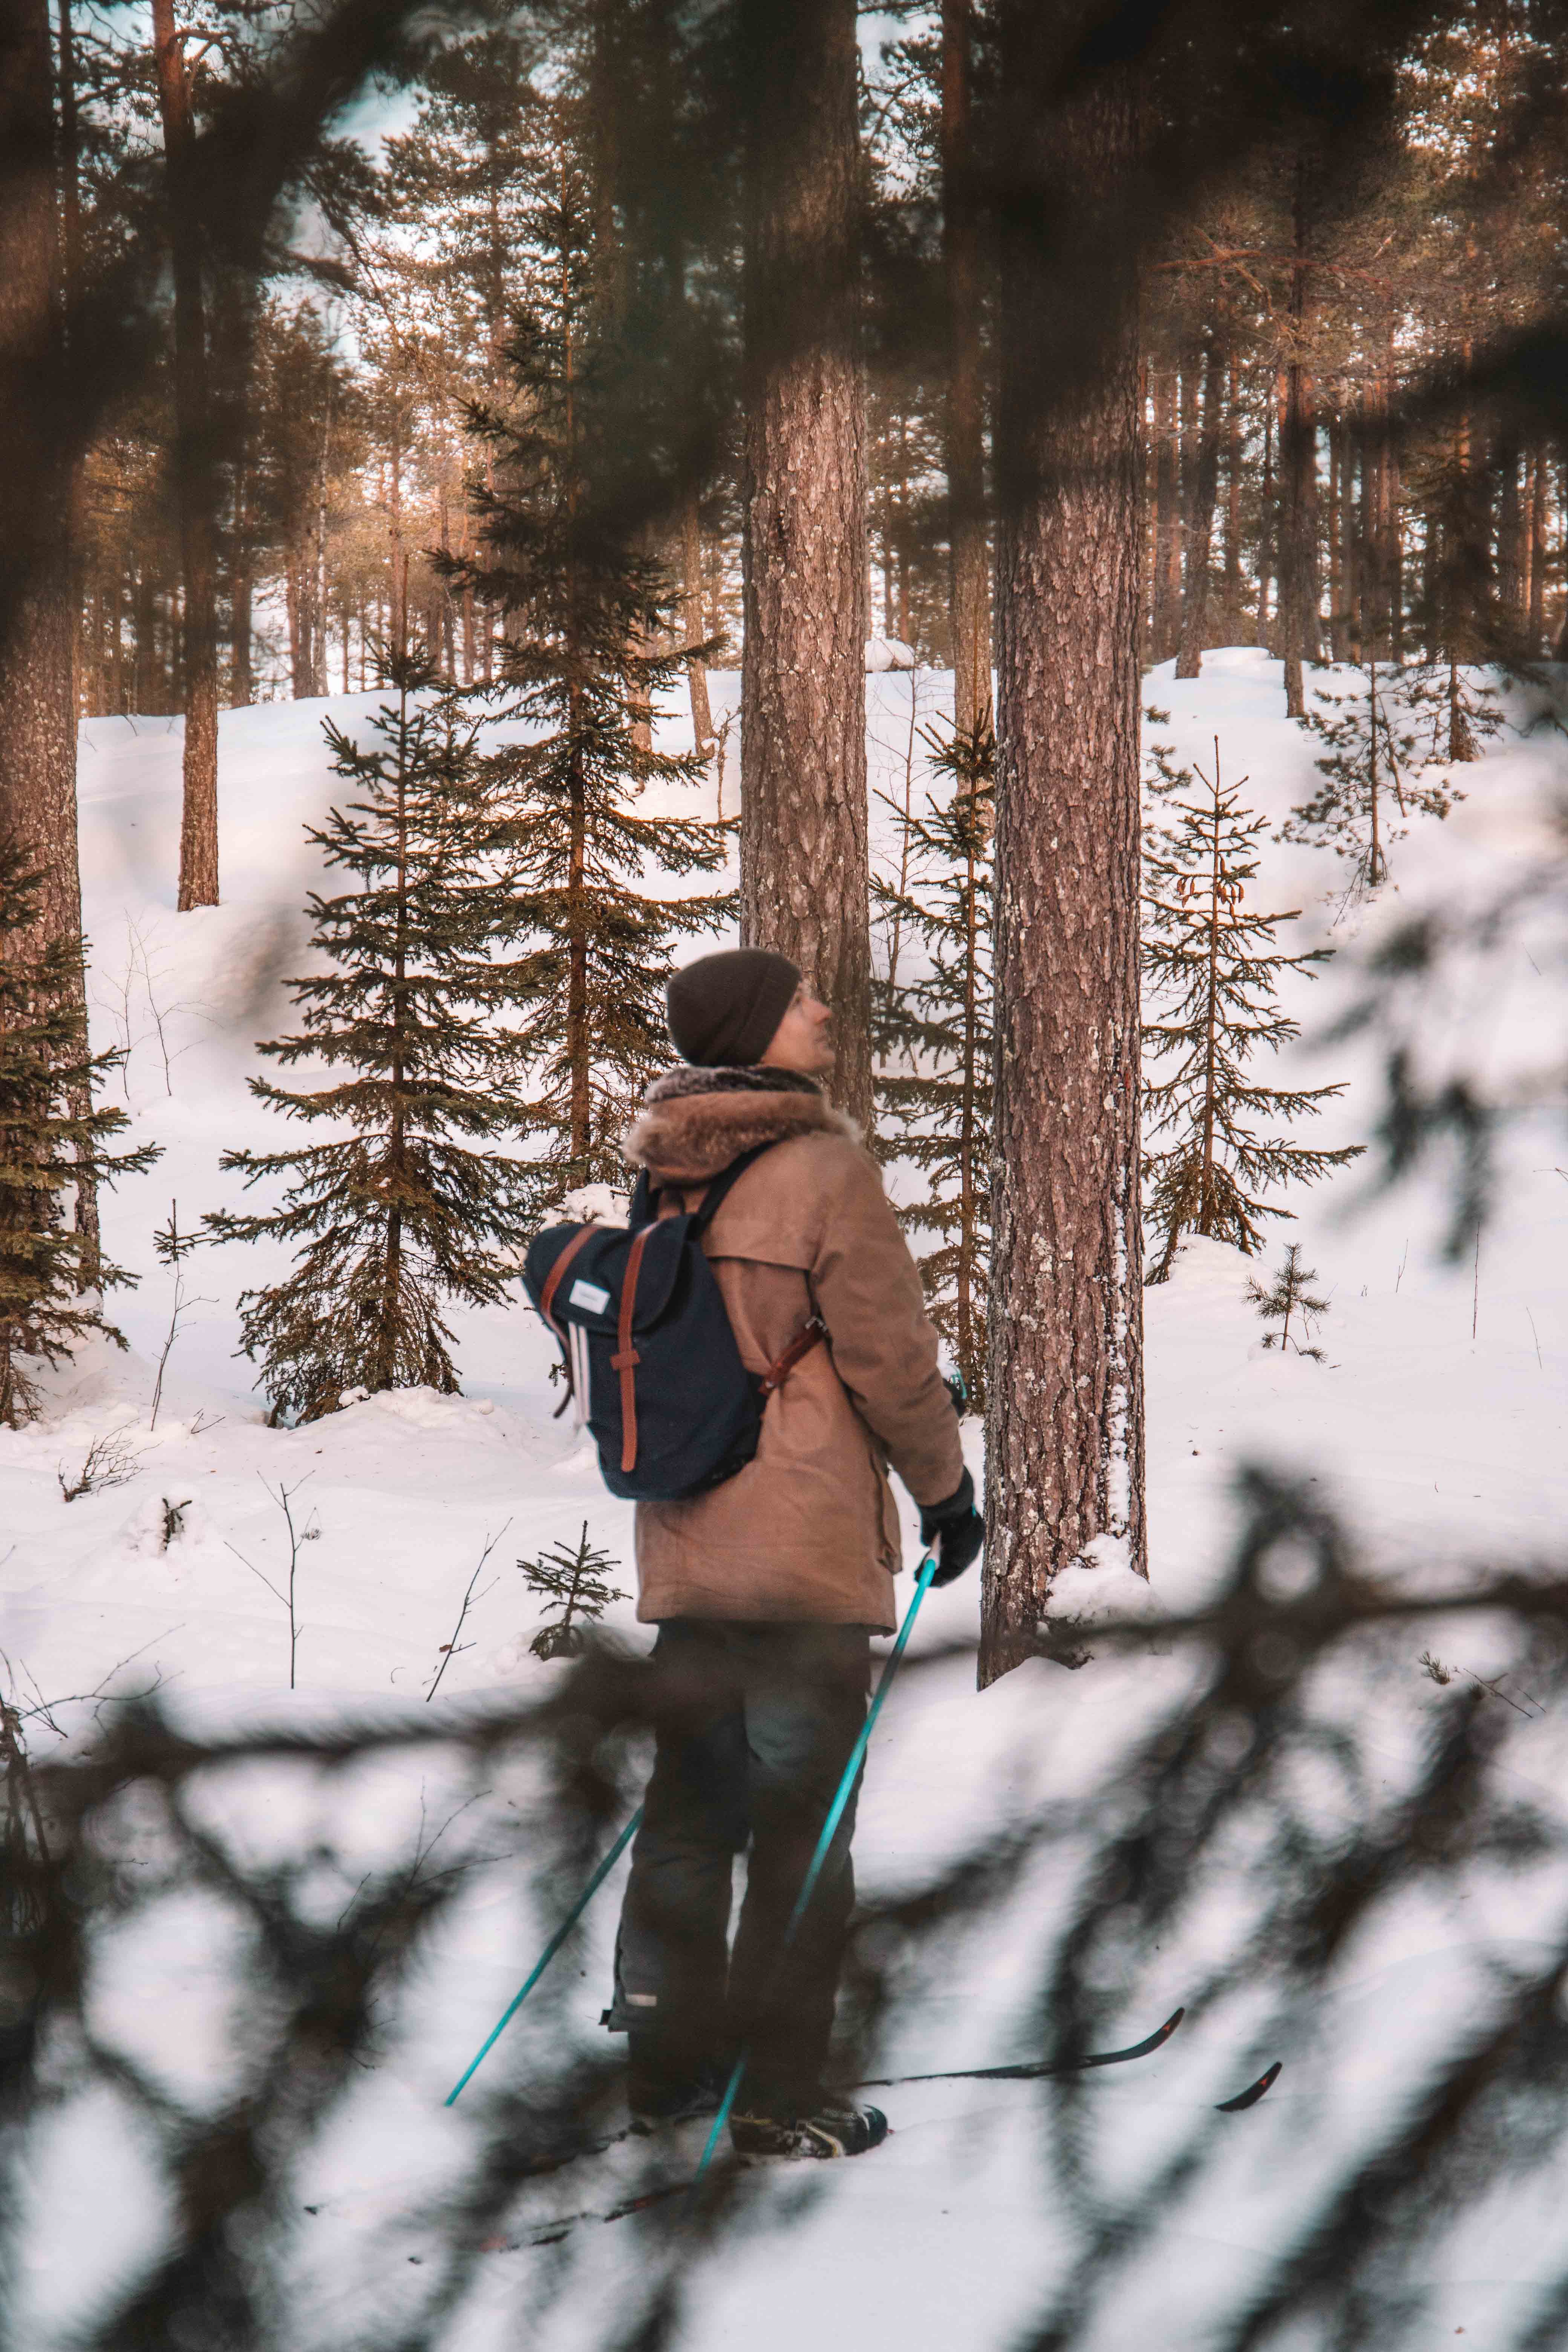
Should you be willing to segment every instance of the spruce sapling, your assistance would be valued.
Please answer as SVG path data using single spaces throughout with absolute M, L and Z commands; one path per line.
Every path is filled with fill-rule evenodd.
M 532 1080 L 522 1129 L 544 1146 L 533 1177 L 539 1209 L 591 1182 L 616 1183 L 624 1170 L 619 1139 L 649 1077 L 669 1059 L 662 988 L 677 940 L 721 929 L 732 916 L 732 897 L 659 895 L 646 885 L 652 871 L 678 877 L 717 869 L 727 856 L 728 827 L 637 811 L 646 788 L 700 784 L 707 769 L 703 752 L 669 756 L 650 749 L 650 714 L 659 694 L 675 688 L 685 664 L 711 649 L 680 643 L 677 583 L 626 521 L 644 492 L 626 478 L 627 439 L 619 408 L 628 373 L 595 257 L 590 187 L 574 151 L 574 121 L 567 106 L 544 110 L 554 135 L 534 160 L 533 240 L 540 260 L 531 297 L 506 353 L 512 395 L 505 406 L 471 406 L 468 425 L 492 454 L 491 482 L 473 490 L 481 553 L 441 568 L 504 622 L 497 702 L 525 736 L 488 756 L 487 793 L 510 814 L 515 913 L 527 943 L 510 981 Z
M 943 740 L 923 730 L 932 767 L 952 779 L 952 798 L 907 821 L 909 888 L 899 890 L 879 881 L 872 887 L 881 911 L 922 940 L 929 961 L 924 975 L 900 984 L 891 978 L 877 991 L 879 1054 L 905 1055 L 913 1075 L 881 1073 L 876 1085 L 883 1118 L 877 1149 L 883 1159 L 909 1158 L 921 1171 L 921 1199 L 897 1213 L 908 1232 L 936 1236 L 936 1246 L 917 1255 L 932 1318 L 947 1341 L 970 1398 L 984 1407 L 986 1348 L 985 1299 L 989 1282 L 992 1009 L 991 904 L 994 738 L 987 715 L 973 729 Z
M 1278 926 L 1300 910 L 1254 915 L 1244 908 L 1245 891 L 1258 871 L 1252 845 L 1267 825 L 1239 802 L 1240 784 L 1224 785 L 1216 738 L 1213 776 L 1195 771 L 1203 793 L 1187 800 L 1175 795 L 1194 787 L 1192 772 L 1171 767 L 1168 746 L 1152 746 L 1157 796 L 1167 803 L 1177 822 L 1150 830 L 1145 856 L 1143 970 L 1155 1017 L 1143 1022 L 1144 1052 L 1154 1066 L 1144 1088 L 1144 1134 L 1170 1140 L 1145 1154 L 1149 1216 L 1158 1252 L 1150 1281 L 1167 1278 L 1181 1234 L 1194 1232 L 1227 1242 L 1248 1255 L 1260 1246 L 1259 1217 L 1291 1214 L 1263 1201 L 1266 1189 L 1287 1181 L 1311 1181 L 1359 1155 L 1363 1146 L 1320 1150 L 1258 1132 L 1255 1119 L 1287 1122 L 1312 1113 L 1344 1090 L 1339 1084 L 1308 1089 L 1269 1087 L 1247 1079 L 1247 1066 L 1260 1047 L 1275 1053 L 1300 1031 L 1277 1006 L 1279 974 L 1297 971 L 1313 978 L 1328 950 L 1287 956 L 1274 948 Z
M 300 1244 L 291 1274 L 240 1298 L 243 1350 L 260 1363 L 275 1422 L 335 1411 L 345 1393 L 423 1384 L 455 1393 L 458 1384 L 442 1306 L 499 1304 L 515 1270 L 511 1254 L 529 1228 L 530 1170 L 492 1148 L 526 1123 L 529 1108 L 512 1089 L 521 1041 L 491 1017 L 510 989 L 508 970 L 491 952 L 514 922 L 491 816 L 481 794 L 474 724 L 418 646 L 385 659 L 389 697 L 372 722 L 380 742 L 365 749 L 327 720 L 335 769 L 364 795 L 307 833 L 330 864 L 359 877 L 359 887 L 308 903 L 329 968 L 289 982 L 302 1010 L 300 1032 L 258 1047 L 279 1062 L 324 1061 L 347 1074 L 321 1088 L 293 1093 L 255 1077 L 251 1091 L 289 1118 L 338 1129 L 334 1140 L 276 1153 L 227 1152 L 220 1163 L 253 1182 L 279 1175 L 291 1179 L 279 1207 L 268 1213 L 209 1216 L 216 1238 Z
M 1279 838 L 1326 845 L 1352 862 L 1352 893 L 1360 898 L 1380 887 L 1388 877 L 1388 845 L 1403 836 L 1412 813 L 1445 817 L 1458 794 L 1444 780 L 1423 781 L 1431 756 L 1421 751 L 1410 711 L 1410 685 L 1398 669 L 1373 657 L 1366 665 L 1366 692 L 1317 691 L 1318 707 L 1300 722 L 1326 746 L 1316 764 L 1322 780 L 1310 799 L 1291 812 Z
M 19 1428 L 35 1418 L 39 1402 L 38 1370 L 68 1362 L 80 1339 L 99 1332 L 124 1349 L 124 1337 L 103 1318 L 94 1293 L 136 1278 L 94 1255 L 89 1237 L 66 1223 L 65 1196 L 80 1182 L 112 1184 L 117 1176 L 145 1171 L 161 1154 L 153 1144 L 113 1154 L 105 1150 L 107 1139 L 129 1125 L 124 1111 L 92 1108 L 94 1085 L 123 1058 L 118 1051 L 92 1055 L 79 998 L 85 950 L 79 938 L 59 938 L 36 951 L 20 953 L 14 942 L 35 920 L 44 877 L 18 845 L 0 841 L 0 1427 Z
M 529 1645 L 532 1654 L 544 1660 L 579 1655 L 585 1644 L 584 1627 L 598 1623 L 608 1603 L 629 1596 L 609 1585 L 605 1573 L 617 1565 L 605 1549 L 590 1545 L 584 1521 L 574 1552 L 559 1544 L 532 1559 L 521 1559 L 516 1562 L 529 1591 L 550 1601 L 554 1621 L 544 1622 Z
M 1280 1330 L 1267 1333 L 1262 1343 L 1265 1349 L 1292 1349 L 1299 1355 L 1321 1363 L 1325 1360 L 1323 1350 L 1291 1338 L 1290 1324 L 1294 1316 L 1301 1331 L 1309 1331 L 1311 1322 L 1329 1312 L 1330 1301 L 1312 1295 L 1308 1286 L 1320 1279 L 1315 1270 L 1301 1266 L 1300 1244 L 1287 1244 L 1284 1260 L 1267 1286 L 1249 1276 L 1247 1294 L 1265 1322 L 1279 1321 Z
M 1506 724 L 1496 687 L 1474 666 L 1461 664 L 1455 656 L 1441 656 L 1413 666 L 1406 676 L 1403 691 L 1419 740 L 1421 756 L 1427 764 L 1453 765 L 1474 762 L 1481 757 L 1480 744 L 1496 737 Z M 1450 784 L 1447 789 L 1450 801 L 1465 796 Z

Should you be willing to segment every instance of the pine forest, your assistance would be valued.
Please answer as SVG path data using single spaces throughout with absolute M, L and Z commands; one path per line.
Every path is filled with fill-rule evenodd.
M 908 2352 L 1544 2352 L 1567 2342 L 1568 1772 L 1568 0 L 0 0 L 0 2333 L 29 2352 L 781 2352 L 848 2337 Z

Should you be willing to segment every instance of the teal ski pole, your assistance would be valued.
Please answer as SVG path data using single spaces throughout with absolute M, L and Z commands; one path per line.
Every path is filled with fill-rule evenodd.
M 894 1677 L 936 1566 L 935 1548 L 923 1558 L 913 1594 L 894 1646 L 883 1668 L 865 1721 L 840 1780 L 781 1942 L 768 1990 L 771 1993 L 812 1896 L 866 1753 L 879 1712 Z M 730 2117 L 750 2057 L 749 2048 L 742 2049 L 735 2063 L 690 2186 L 695 2193 Z
M 443 2104 L 452 2106 L 548 1966 L 587 1906 L 591 1899 L 630 1842 L 641 1822 L 644 1808 L 638 1807 L 595 1872 L 574 1907 L 548 1942 L 532 1970 L 448 2096 Z

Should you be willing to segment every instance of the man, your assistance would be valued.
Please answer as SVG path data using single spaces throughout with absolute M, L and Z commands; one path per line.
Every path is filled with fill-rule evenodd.
M 823 1823 L 865 1717 L 871 1633 L 893 1630 L 900 1530 L 886 1473 L 889 1462 L 921 1508 L 922 1540 L 940 1544 L 938 1583 L 971 1564 L 984 1537 L 917 1273 L 873 1162 L 816 1083 L 833 1066 L 830 1016 L 785 957 L 743 949 L 705 957 L 674 975 L 667 990 L 670 1035 L 686 1066 L 656 1081 L 627 1139 L 627 1157 L 647 1170 L 660 1214 L 696 1207 L 708 1182 L 757 1145 L 770 1146 L 735 1181 L 703 1237 L 747 1369 L 791 1366 L 766 1401 L 757 1456 L 734 1477 L 692 1500 L 637 1506 L 638 1618 L 655 1623 L 657 1755 L 621 1920 L 610 2028 L 630 2035 L 629 2102 L 637 2124 L 713 2112 L 736 2051 L 751 2053 L 730 2128 L 743 2152 L 827 2157 L 864 2153 L 886 2137 L 886 2117 L 825 2090 L 822 2077 L 853 1895 L 850 1800 L 798 1935 L 780 1964 L 783 1937 Z M 747 1887 L 731 1958 L 726 1954 L 733 1854 L 749 1848 Z

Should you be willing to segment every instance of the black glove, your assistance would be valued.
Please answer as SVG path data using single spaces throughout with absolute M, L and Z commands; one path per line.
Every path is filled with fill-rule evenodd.
M 956 1580 L 975 1559 L 984 1541 L 984 1521 L 975 1507 L 973 1480 L 966 1468 L 958 1489 L 943 1502 L 921 1508 L 920 1524 L 922 1543 L 928 1549 L 936 1545 L 938 1564 L 931 1579 L 932 1585 L 944 1586 Z

